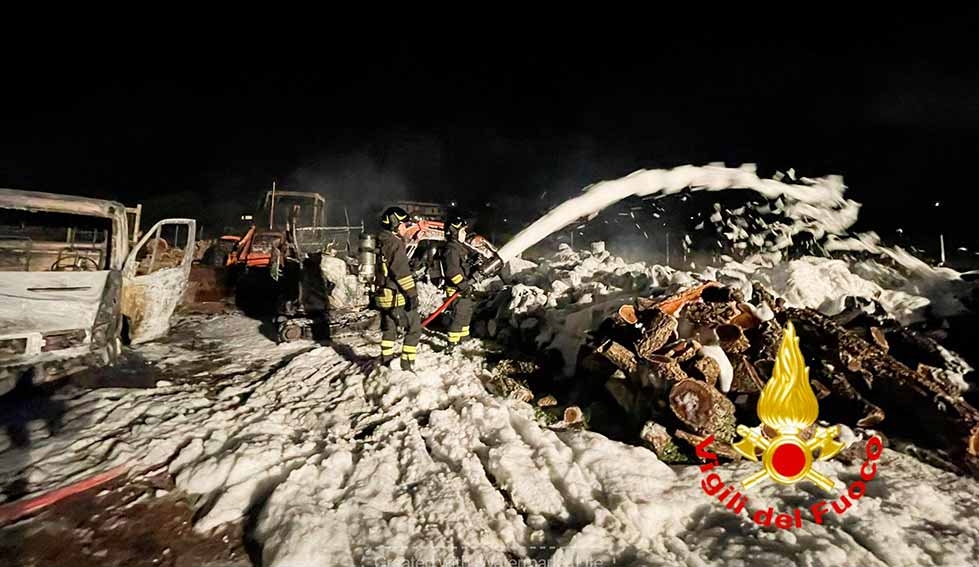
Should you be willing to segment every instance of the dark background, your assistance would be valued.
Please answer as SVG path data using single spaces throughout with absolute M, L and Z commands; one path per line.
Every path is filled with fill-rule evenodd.
M 614 28 L 571 32 L 550 39 L 537 31 L 500 29 L 485 35 L 428 31 L 389 41 L 385 33 L 339 36 L 336 31 L 285 44 L 257 36 L 187 46 L 176 29 L 168 42 L 149 48 L 112 40 L 90 50 L 87 42 L 64 43 L 43 51 L 21 45 L 5 66 L 0 113 L 0 187 L 85 195 L 143 204 L 147 222 L 167 216 L 195 216 L 210 237 L 250 210 L 275 178 L 281 188 L 318 191 L 332 201 L 329 222 L 342 224 L 344 206 L 355 222 L 388 199 L 454 200 L 480 214 L 482 224 L 521 225 L 586 185 L 646 168 L 715 162 L 755 163 L 764 175 L 793 168 L 802 176 L 843 175 L 850 197 L 864 204 L 859 228 L 876 230 L 885 238 L 901 227 L 920 247 L 937 249 L 937 233 L 943 231 L 948 249 L 978 247 L 972 201 L 979 134 L 979 73 L 976 17 L 955 12 L 932 17 L 899 13 L 852 24 L 843 16 L 826 18 L 803 30 L 793 18 L 716 28 L 660 22 L 642 32 L 619 33 Z

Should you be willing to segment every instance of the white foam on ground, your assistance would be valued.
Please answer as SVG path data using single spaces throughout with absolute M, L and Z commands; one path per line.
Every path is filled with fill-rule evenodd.
M 698 469 L 664 466 L 649 450 L 611 441 L 596 433 L 547 429 L 535 421 L 530 405 L 489 395 L 478 341 L 467 355 L 443 356 L 422 345 L 417 375 L 389 369 L 365 375 L 361 358 L 378 354 L 372 337 L 351 339 L 340 349 L 321 347 L 301 355 L 268 377 L 223 377 L 222 388 L 194 384 L 147 390 L 95 390 L 69 401 L 63 429 L 55 436 L 38 436 L 29 450 L 4 447 L 0 457 L 4 482 L 24 472 L 33 491 L 63 483 L 77 469 L 91 475 L 120 462 L 167 465 L 181 490 L 201 495 L 200 531 L 249 516 L 266 566 L 390 564 L 456 559 L 475 565 L 507 564 L 508 559 L 549 558 L 552 565 L 621 564 L 694 565 L 795 565 L 800 564 L 929 565 L 968 564 L 979 546 L 979 482 L 954 476 L 888 450 L 880 465 L 880 472 L 854 510 L 821 526 L 806 521 L 801 530 L 760 529 L 703 494 Z M 751 507 L 785 510 L 813 503 L 824 496 L 811 487 L 764 485 L 748 494 Z M 819 469 L 838 482 L 856 479 L 859 467 L 820 462 Z M 722 477 L 728 482 L 749 475 L 757 464 L 721 466 Z

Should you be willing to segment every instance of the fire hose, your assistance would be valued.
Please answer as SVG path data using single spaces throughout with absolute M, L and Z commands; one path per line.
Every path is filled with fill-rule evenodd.
M 499 256 L 494 254 L 494 259 L 479 269 L 478 273 L 480 278 L 486 278 L 494 275 L 503 267 L 504 262 Z M 438 308 L 421 323 L 422 328 L 426 328 L 429 324 L 443 312 L 456 300 L 460 297 L 460 292 L 456 291 Z
M 449 297 L 445 302 L 423 321 L 421 325 L 425 329 L 430 323 L 449 307 L 449 305 L 455 301 L 460 296 L 460 292 L 457 291 Z

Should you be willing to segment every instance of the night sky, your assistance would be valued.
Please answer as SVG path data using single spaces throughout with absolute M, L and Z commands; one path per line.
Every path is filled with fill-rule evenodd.
M 732 166 L 751 161 L 765 174 L 794 167 L 801 175 L 843 174 L 851 197 L 865 204 L 860 227 L 886 235 L 900 226 L 926 243 L 942 228 L 951 247 L 977 248 L 972 205 L 979 134 L 979 53 L 975 18 L 957 13 L 929 19 L 903 14 L 876 19 L 873 25 L 831 23 L 801 30 L 789 19 L 773 27 L 714 29 L 686 26 L 682 37 L 663 36 L 664 21 L 645 32 L 603 36 L 578 31 L 553 38 L 501 29 L 485 37 L 420 33 L 398 42 L 370 36 L 316 38 L 297 43 L 214 41 L 207 48 L 174 43 L 145 50 L 109 43 L 96 51 L 61 50 L 51 57 L 15 60 L 7 69 L 0 114 L 0 187 L 78 194 L 142 203 L 150 220 L 166 216 L 196 216 L 208 232 L 219 230 L 253 205 L 274 179 L 284 188 L 319 191 L 335 203 L 329 221 L 341 224 L 343 205 L 356 216 L 385 199 L 456 200 L 485 217 L 502 216 L 515 223 L 526 221 L 587 184 L 628 174 L 636 169 L 723 161 Z

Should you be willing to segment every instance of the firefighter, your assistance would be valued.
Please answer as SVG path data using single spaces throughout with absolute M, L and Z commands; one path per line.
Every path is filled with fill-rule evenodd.
M 382 230 L 378 233 L 377 244 L 378 248 L 374 302 L 380 312 L 382 336 L 381 347 L 381 363 L 386 366 L 400 355 L 402 370 L 412 371 L 421 334 L 421 329 L 416 286 L 410 267 L 404 240 L 408 226 L 409 213 L 398 207 L 389 207 L 381 216 Z M 402 349 L 398 352 L 395 345 L 399 328 L 404 329 L 405 333 Z
M 451 352 L 462 342 L 468 339 L 470 333 L 469 328 L 474 309 L 474 302 L 472 298 L 474 280 L 472 276 L 473 267 L 469 260 L 469 249 L 465 242 L 469 223 L 466 219 L 456 215 L 446 219 L 445 226 L 446 245 L 443 255 L 443 270 L 445 291 L 447 298 L 458 292 L 460 297 L 454 302 L 448 336 L 448 346 L 446 352 Z

